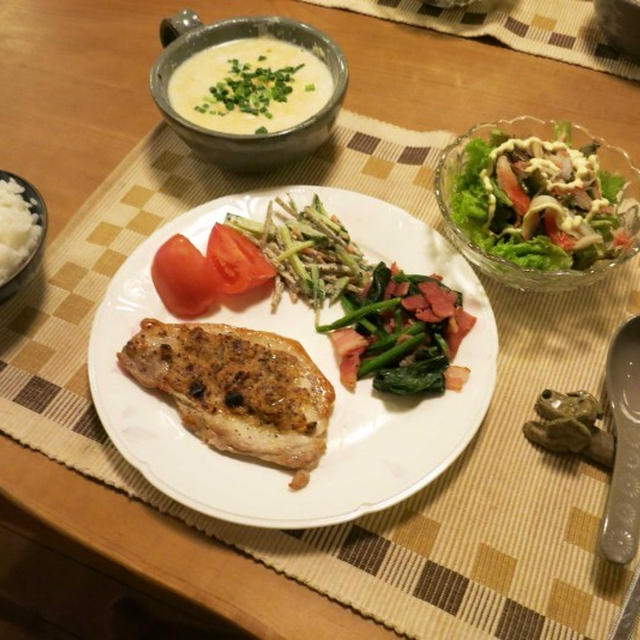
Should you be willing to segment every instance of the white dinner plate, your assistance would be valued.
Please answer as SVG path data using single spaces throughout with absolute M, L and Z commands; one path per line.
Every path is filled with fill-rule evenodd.
M 111 440 L 125 458 L 158 489 L 189 508 L 227 521 L 268 528 L 303 528 L 333 524 L 388 507 L 410 496 L 440 475 L 465 448 L 481 425 L 494 389 L 498 345 L 496 324 L 488 297 L 471 267 L 441 235 L 392 204 L 353 192 L 325 187 L 293 186 L 273 190 L 223 197 L 199 206 L 161 227 L 136 249 L 115 275 L 96 313 L 90 339 L 88 358 L 90 386 L 97 412 Z M 381 394 L 372 389 L 371 379 L 360 380 L 354 393 L 343 388 L 329 338 L 314 331 L 314 313 L 303 302 L 292 303 L 286 293 L 275 315 L 270 312 L 270 295 L 217 308 L 201 320 L 275 332 L 299 341 L 336 389 L 336 400 L 329 424 L 327 449 L 306 488 L 294 492 L 287 487 L 292 472 L 212 450 L 185 429 L 172 402 L 141 387 L 117 365 L 116 355 L 147 316 L 166 322 L 179 322 L 162 305 L 151 281 L 150 266 L 154 253 L 171 234 L 182 233 L 204 252 L 211 226 L 230 212 L 262 221 L 269 200 L 290 193 L 298 206 L 307 205 L 316 192 L 329 212 L 338 215 L 371 262 L 396 262 L 406 273 L 442 274 L 447 285 L 463 293 L 465 309 L 477 317 L 477 323 L 461 345 L 454 363 L 471 368 L 470 378 L 461 392 L 447 391 L 441 396 L 419 399 Z M 323 324 L 342 314 L 339 304 L 323 310 L 320 319 Z

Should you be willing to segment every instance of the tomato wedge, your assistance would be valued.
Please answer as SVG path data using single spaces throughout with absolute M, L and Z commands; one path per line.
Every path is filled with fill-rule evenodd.
M 234 294 L 241 293 L 264 284 L 274 278 L 276 274 L 274 267 L 270 264 L 255 245 L 238 231 L 224 224 L 216 223 L 213 227 L 207 244 L 207 256 L 218 274 L 220 290 L 226 294 Z
M 625 228 L 619 228 L 612 232 L 614 246 L 624 247 L 627 249 L 631 248 L 633 243 L 633 239 L 629 235 Z
M 571 252 L 576 242 L 576 239 L 560 229 L 557 225 L 555 215 L 546 213 L 543 217 L 543 221 L 545 233 L 553 244 L 557 245 L 565 251 Z
M 170 238 L 159 248 L 154 257 L 151 268 L 151 274 L 154 285 L 162 301 L 169 311 L 179 317 L 191 318 L 206 313 L 217 298 L 219 286 L 218 275 L 211 263 L 183 234 L 176 234 Z

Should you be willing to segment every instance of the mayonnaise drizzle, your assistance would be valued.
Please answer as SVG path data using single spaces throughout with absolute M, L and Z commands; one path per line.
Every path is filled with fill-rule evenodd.
M 497 201 L 490 177 L 497 159 L 501 155 L 519 149 L 526 151 L 531 157 L 522 170 L 526 173 L 531 174 L 538 170 L 542 178 L 545 191 L 549 193 L 554 191 L 566 193 L 589 186 L 596 182 L 599 169 L 599 159 L 595 153 L 588 156 L 560 141 L 546 141 L 534 136 L 525 139 L 511 138 L 490 151 L 488 166 L 480 172 L 480 178 L 489 200 L 488 221 L 489 225 L 495 212 Z M 563 219 L 559 226 L 566 231 L 578 228 L 584 221 L 588 221 L 603 208 L 612 204 L 605 198 L 591 199 L 590 210 L 583 215 L 579 214 L 574 215 L 568 208 L 562 206 Z M 546 152 L 552 154 L 560 152 L 566 153 L 572 168 L 573 180 L 567 181 L 561 177 L 562 169 L 552 159 L 536 157 L 533 150 L 536 144 Z

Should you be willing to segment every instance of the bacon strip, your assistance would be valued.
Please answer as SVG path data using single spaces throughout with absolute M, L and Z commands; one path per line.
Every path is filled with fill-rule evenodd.
M 360 364 L 362 355 L 366 348 L 362 348 L 347 354 L 342 358 L 339 365 L 340 379 L 345 388 L 352 391 L 355 390 L 357 379 L 357 374 Z
M 436 282 L 430 281 L 419 282 L 417 286 L 421 293 L 404 298 L 401 303 L 406 310 L 414 312 L 416 318 L 425 322 L 438 323 L 445 319 L 454 315 L 456 311 L 457 293 L 440 286 Z
M 451 365 L 444 370 L 445 389 L 450 390 L 460 391 L 468 379 L 470 372 L 470 368 L 455 365 Z
M 417 286 L 431 308 L 433 312 L 440 320 L 452 316 L 455 311 L 455 305 L 457 301 L 457 296 L 456 292 L 446 289 L 434 282 L 430 281 L 426 281 L 418 284 Z
M 352 328 L 349 327 L 332 331 L 329 335 L 337 359 L 339 363 L 340 379 L 343 385 L 350 390 L 354 390 L 356 385 L 357 377 L 357 373 L 360 363 L 361 357 L 369 343 L 367 339 Z
M 401 282 L 397 283 L 394 283 L 394 289 L 393 287 L 392 297 L 402 297 L 406 296 L 409 290 L 410 284 L 409 282 Z
M 403 282 L 397 283 L 393 281 L 393 277 L 398 274 L 400 270 L 395 262 L 390 266 L 391 275 L 391 279 L 385 288 L 383 299 L 389 299 L 393 297 L 402 297 L 406 295 L 409 289 L 410 283 L 408 282 Z
M 423 308 L 416 311 L 415 315 L 417 319 L 425 322 L 436 323 L 440 322 L 441 318 L 438 317 L 431 309 L 427 308 Z
M 461 307 L 457 307 L 453 316 L 449 318 L 449 321 L 445 330 L 444 336 L 449 348 L 449 359 L 453 360 L 462 341 L 476 323 L 476 317 L 467 312 Z
M 365 348 L 369 345 L 367 339 L 352 328 L 348 327 L 346 328 L 338 329 L 331 332 L 329 335 L 335 353 L 338 358 L 341 358 L 348 353 L 361 348 Z
M 428 308 L 428 304 L 424 296 L 420 294 L 416 294 L 405 298 L 401 301 L 401 305 L 408 311 L 414 311 L 422 309 Z

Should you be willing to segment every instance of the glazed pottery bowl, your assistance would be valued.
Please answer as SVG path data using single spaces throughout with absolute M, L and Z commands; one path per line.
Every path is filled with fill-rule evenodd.
M 329 137 L 344 99 L 349 77 L 346 61 L 338 45 L 328 36 L 310 25 L 287 18 L 275 16 L 256 16 L 236 17 L 203 26 L 196 14 L 188 10 L 184 10 L 160 23 L 160 39 L 165 48 L 154 63 L 150 76 L 151 94 L 164 119 L 198 156 L 223 167 L 240 172 L 264 172 L 277 166 L 297 161 L 311 153 Z M 258 37 L 265 35 L 289 42 L 310 51 L 326 64 L 333 79 L 334 90 L 325 106 L 304 121 L 287 129 L 270 133 L 242 134 L 225 133 L 202 127 L 184 118 L 174 110 L 168 98 L 168 86 L 172 74 L 181 63 L 204 49 L 237 39 Z
M 28 256 L 5 281 L 0 281 L 0 305 L 26 286 L 35 274 L 40 264 L 44 250 L 47 227 L 47 210 L 44 200 L 41 195 L 33 185 L 23 178 L 12 173 L 0 170 L 0 181 L 5 182 L 13 180 L 24 189 L 20 196 L 30 204 L 30 213 L 37 215 L 37 224 L 42 228 L 38 240 Z
M 594 9 L 600 27 L 611 44 L 620 51 L 629 55 L 640 61 L 640 0 L 594 0 Z

